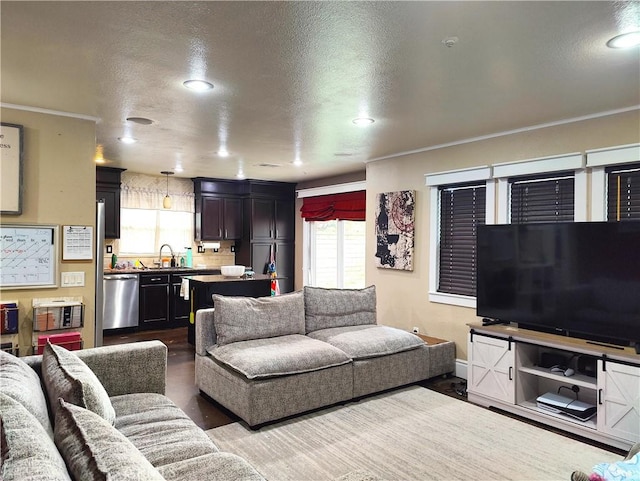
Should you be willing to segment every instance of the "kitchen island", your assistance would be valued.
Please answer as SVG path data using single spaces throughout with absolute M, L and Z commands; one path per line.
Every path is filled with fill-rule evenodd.
M 244 277 L 238 278 L 227 277 L 220 275 L 203 275 L 185 276 L 189 281 L 189 287 L 191 306 L 191 321 L 188 326 L 188 342 L 195 345 L 195 312 L 199 309 L 214 307 L 212 297 L 213 294 L 217 294 L 233 296 L 258 297 L 270 296 L 271 292 L 271 276 L 262 274 L 252 276 L 244 279 Z

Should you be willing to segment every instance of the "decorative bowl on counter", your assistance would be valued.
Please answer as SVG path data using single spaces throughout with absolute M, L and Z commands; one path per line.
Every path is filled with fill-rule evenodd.
M 245 272 L 245 266 L 241 265 L 232 265 L 228 266 L 221 266 L 221 275 L 228 277 L 241 277 Z

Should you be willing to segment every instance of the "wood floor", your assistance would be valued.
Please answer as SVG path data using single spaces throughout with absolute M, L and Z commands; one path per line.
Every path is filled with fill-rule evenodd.
M 167 384 L 166 395 L 179 407 L 200 427 L 206 430 L 241 420 L 237 416 L 218 404 L 206 395 L 201 394 L 195 385 L 195 365 L 194 360 L 195 352 L 194 347 L 187 342 L 187 328 L 182 328 L 164 330 L 142 331 L 135 332 L 127 331 L 114 332 L 104 335 L 103 345 L 111 345 L 158 339 L 168 346 L 167 376 Z M 464 381 L 457 378 L 446 379 L 438 378 L 420 383 L 425 387 L 436 390 L 445 394 L 465 399 L 466 395 L 463 385 Z

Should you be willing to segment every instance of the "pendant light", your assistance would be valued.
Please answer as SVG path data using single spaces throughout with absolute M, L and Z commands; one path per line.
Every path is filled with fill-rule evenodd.
M 172 204 L 172 202 L 171 198 L 169 194 L 169 176 L 174 174 L 174 172 L 170 171 L 162 171 L 161 174 L 165 175 L 167 180 L 167 191 L 166 195 L 163 200 L 163 208 L 166 209 L 170 209 Z

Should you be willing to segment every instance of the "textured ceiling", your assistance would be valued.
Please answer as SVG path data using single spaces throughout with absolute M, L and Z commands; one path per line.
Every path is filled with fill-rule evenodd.
M 612 50 L 604 45 L 609 38 L 640 26 L 639 2 L 256 2 L 14 2 L 1 1 L 1 72 L 0 99 L 4 103 L 97 117 L 97 142 L 103 145 L 108 165 L 154 175 L 182 166 L 181 178 L 198 176 L 234 178 L 240 168 L 248 178 L 301 181 L 362 170 L 367 161 L 479 136 L 640 105 L 640 49 Z M 197 94 L 182 87 L 183 80 L 202 77 L 216 85 L 212 91 Z M 369 127 L 356 127 L 351 119 L 363 115 L 376 119 Z M 151 118 L 153 125 L 138 125 L 124 120 L 132 116 Z M 126 146 L 116 139 L 130 132 L 139 141 Z M 441 40 L 454 35 L 460 39 L 453 47 L 446 47 Z M 224 145 L 232 155 L 222 159 L 216 153 Z M 303 165 L 292 165 L 297 157 Z

